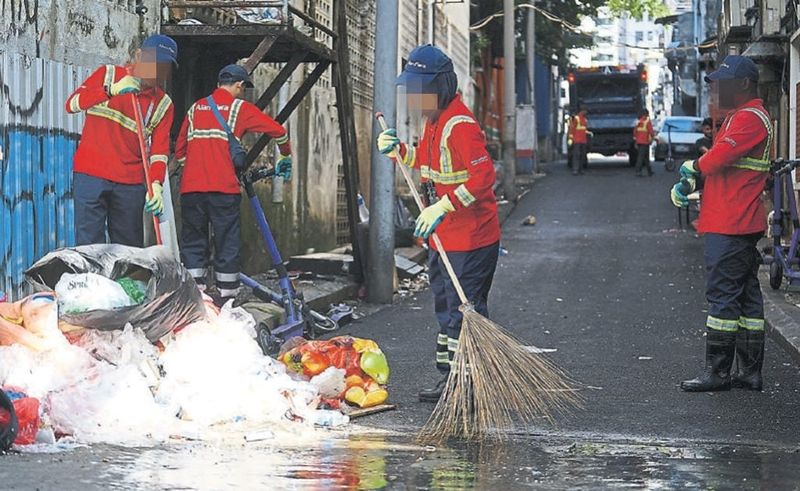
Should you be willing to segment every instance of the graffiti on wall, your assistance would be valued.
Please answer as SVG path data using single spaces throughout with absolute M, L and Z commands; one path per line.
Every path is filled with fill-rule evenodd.
M 22 36 L 31 26 L 35 30 L 39 12 L 39 0 L 0 0 L 0 20 L 9 27 L 5 32 L 4 39 L 13 36 Z
M 0 289 L 16 299 L 25 293 L 24 270 L 50 250 L 74 244 L 74 213 L 72 199 L 72 159 L 79 137 L 78 132 L 83 118 L 66 115 L 63 106 L 66 97 L 86 75 L 86 70 L 55 62 L 18 55 L 4 54 L 0 56 Z

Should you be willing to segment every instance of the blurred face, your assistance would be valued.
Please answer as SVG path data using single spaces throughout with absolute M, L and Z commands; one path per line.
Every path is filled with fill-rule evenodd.
M 751 80 L 745 79 L 735 79 L 731 80 L 719 80 L 715 82 L 712 87 L 712 91 L 716 91 L 719 108 L 723 111 L 729 111 L 738 107 L 752 98 L 752 92 L 754 88 L 754 84 Z
M 134 56 L 134 63 L 133 74 L 142 80 L 145 85 L 152 86 L 162 86 L 166 84 L 171 76 L 173 66 L 172 63 L 162 63 L 156 62 L 156 55 L 154 51 L 150 50 L 144 50 L 138 49 Z
M 702 131 L 705 137 L 706 137 L 710 139 L 711 138 L 713 134 L 713 130 L 711 126 L 712 125 L 703 125 L 702 127 Z

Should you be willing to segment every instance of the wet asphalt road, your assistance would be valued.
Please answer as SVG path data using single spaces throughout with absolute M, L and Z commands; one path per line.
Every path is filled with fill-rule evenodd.
M 285 436 L 257 445 L 243 445 L 238 439 L 143 449 L 121 449 L 103 446 L 54 455 L 13 455 L 0 459 L 0 489 L 504 489 L 800 489 L 800 371 L 776 344 L 768 342 L 764 393 L 736 391 L 713 394 L 684 394 L 676 386 L 681 379 L 695 376 L 702 367 L 704 314 L 702 240 L 691 233 L 674 230 L 678 219 L 666 193 L 676 177 L 657 165 L 653 178 L 637 178 L 621 159 L 592 161 L 588 175 L 572 177 L 563 164 L 544 166 L 548 176 L 536 182 L 505 223 L 502 245 L 510 252 L 500 260 L 490 301 L 491 317 L 517 334 L 526 343 L 557 350 L 550 357 L 583 385 L 584 408 L 558 420 L 557 425 L 520 429 L 520 436 L 503 446 L 478 449 L 455 443 L 446 448 L 427 448 L 414 444 L 413 437 L 433 407 L 416 401 L 416 390 L 437 380 L 433 360 L 436 330 L 430 291 L 422 291 L 347 328 L 344 332 L 375 339 L 387 354 L 391 365 L 390 398 L 400 409 L 358 420 L 346 433 L 325 431 L 304 438 Z M 536 215 L 536 227 L 520 225 L 527 215 Z
M 529 344 L 558 350 L 550 357 L 584 385 L 585 409 L 559 420 L 557 428 L 543 426 L 535 431 L 573 432 L 629 438 L 687 439 L 711 442 L 797 445 L 800 441 L 800 371 L 778 345 L 768 341 L 765 368 L 765 392 L 755 393 L 737 390 L 725 393 L 687 394 L 678 389 L 679 380 L 693 377 L 703 368 L 705 308 L 703 288 L 702 237 L 677 229 L 677 215 L 668 198 L 668 189 L 677 178 L 657 164 L 654 178 L 638 178 L 620 159 L 595 160 L 586 175 L 573 177 L 563 164 L 546 166 L 547 177 L 537 182 L 504 224 L 502 244 L 509 252 L 499 263 L 490 300 L 490 316 Z M 424 292 L 400 306 L 379 313 L 353 332 L 375 337 L 389 355 L 393 373 L 391 397 L 404 407 L 400 412 L 383 417 L 394 424 L 412 426 L 422 423 L 430 408 L 415 401 L 415 390 L 437 378 L 432 363 L 436 329 L 429 292 Z M 528 214 L 538 219 L 534 227 L 520 225 Z

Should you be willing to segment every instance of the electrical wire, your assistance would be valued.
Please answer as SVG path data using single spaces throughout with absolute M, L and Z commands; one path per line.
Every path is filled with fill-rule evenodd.
M 584 32 L 579 27 L 572 24 L 564 19 L 559 17 L 552 13 L 532 4 L 520 4 L 515 6 L 515 10 L 518 8 L 524 8 L 531 9 L 539 13 L 544 17 L 551 21 L 560 25 L 569 30 L 578 33 Z M 491 22 L 491 21 L 504 15 L 504 11 L 500 11 L 488 16 L 470 27 L 469 30 L 474 31 L 480 30 Z

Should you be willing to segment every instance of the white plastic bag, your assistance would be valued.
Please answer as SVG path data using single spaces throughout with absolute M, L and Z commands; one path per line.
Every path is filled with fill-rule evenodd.
M 345 377 L 347 372 L 343 369 L 337 368 L 331 366 L 319 374 L 310 379 L 310 383 L 317 387 L 321 396 L 327 398 L 338 398 L 345 389 L 346 385 Z
M 64 273 L 54 288 L 58 297 L 59 310 L 68 314 L 81 313 L 96 310 L 113 310 L 118 308 L 131 306 L 135 304 L 122 287 L 117 282 L 95 273 L 84 273 L 78 274 Z
M 208 425 L 245 419 L 250 422 L 277 422 L 293 415 L 305 421 L 318 404 L 319 400 L 316 387 L 306 382 L 294 382 L 286 373 L 285 366 L 270 358 L 264 356 L 254 338 L 254 318 L 241 308 L 232 309 L 229 302 L 216 319 L 191 325 L 179 332 L 161 355 L 164 375 L 155 398 L 183 419 L 202 425 Z
M 95 377 L 87 378 L 76 385 L 48 395 L 44 403 L 50 419 L 57 432 L 71 435 L 78 441 L 86 443 L 105 442 L 128 445 L 148 444 L 157 441 L 167 441 L 176 422 L 165 408 L 156 403 L 146 380 L 135 366 L 129 365 L 118 367 L 103 364 Z

